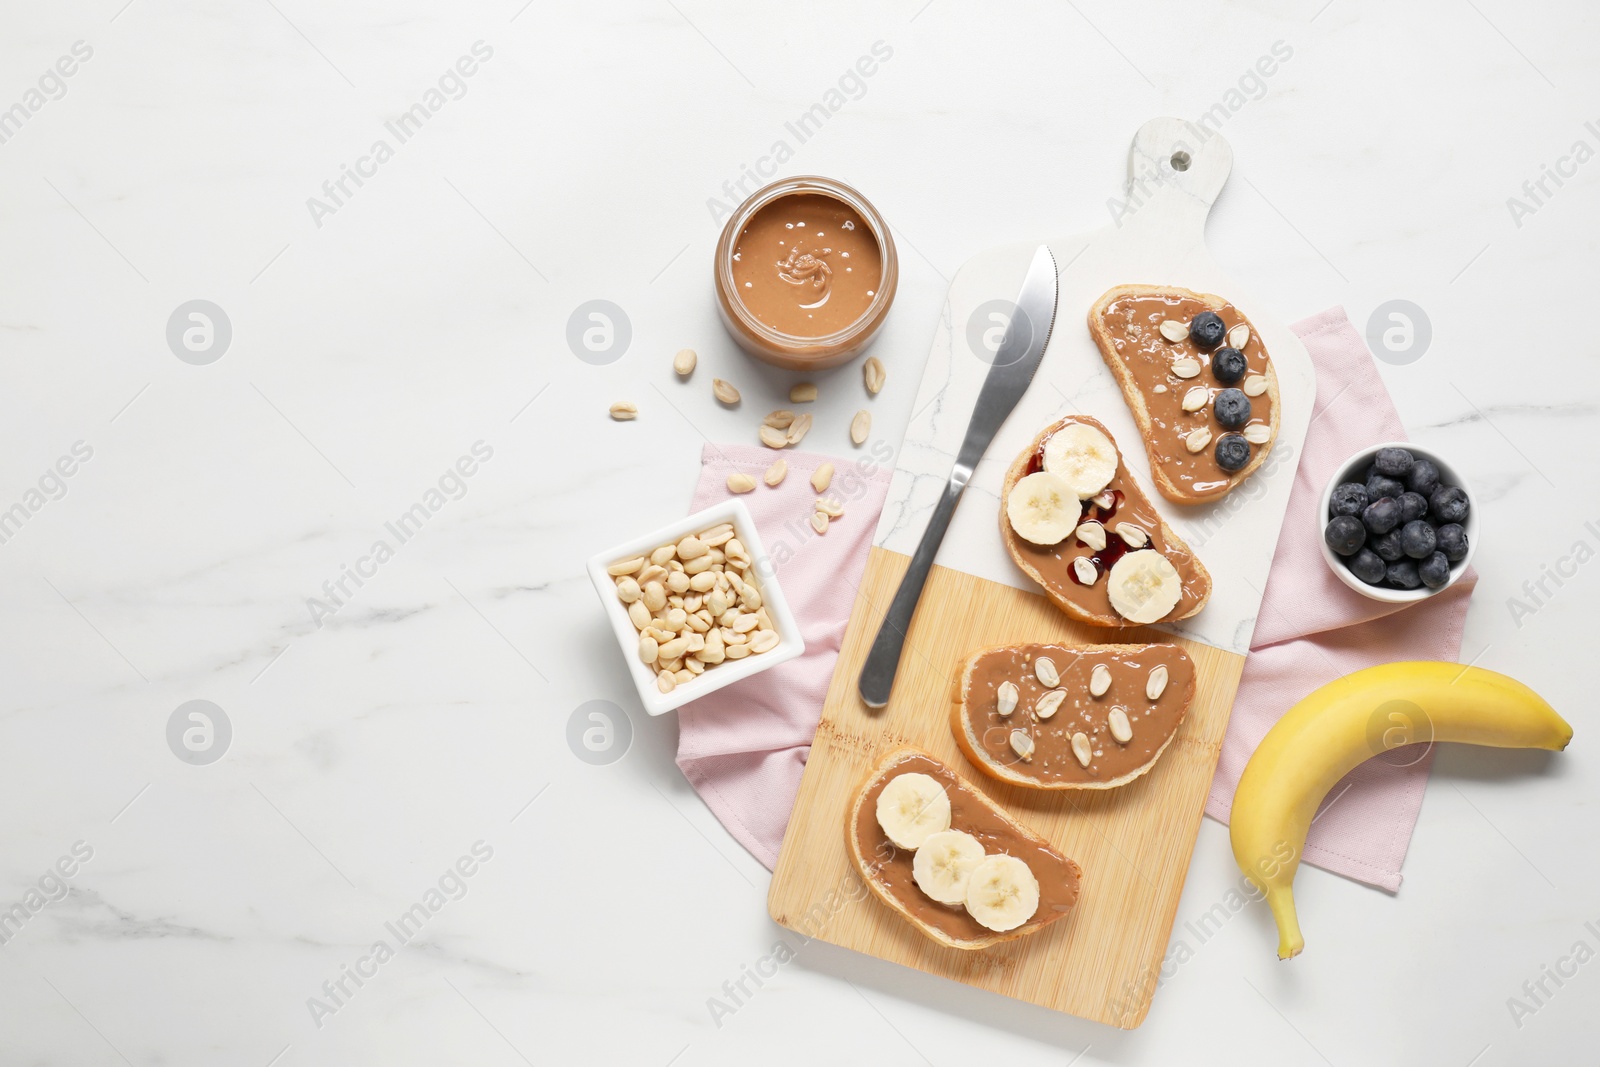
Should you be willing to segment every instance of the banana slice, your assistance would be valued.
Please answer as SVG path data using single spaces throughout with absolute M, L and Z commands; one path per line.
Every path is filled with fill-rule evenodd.
M 947 830 L 929 835 L 915 854 L 912 866 L 914 882 L 928 897 L 942 904 L 961 904 L 965 901 L 971 874 L 985 858 L 985 848 L 972 834 L 957 830 Z
M 1034 544 L 1048 546 L 1058 544 L 1076 529 L 1083 510 L 1079 496 L 1065 480 L 1051 473 L 1042 471 L 1023 477 L 1014 485 L 1006 500 L 1007 519 L 1017 535 Z
M 1160 552 L 1153 550 L 1140 550 L 1127 553 L 1112 566 L 1108 576 L 1108 592 L 1112 608 L 1131 623 L 1146 624 L 1157 622 L 1171 612 L 1181 597 L 1182 581 L 1174 565 Z
M 1092 498 L 1109 484 L 1117 472 L 1118 452 L 1110 438 L 1094 427 L 1081 423 L 1069 423 L 1051 435 L 1044 445 L 1043 471 L 1056 475 L 1068 483 L 1080 499 Z
M 889 781 L 879 795 L 876 805 L 876 816 L 882 831 L 896 847 L 917 850 L 929 836 L 949 829 L 951 817 L 950 799 L 938 781 L 929 775 L 912 772 L 899 775 Z
M 1039 883 L 1026 862 L 1010 855 L 999 854 L 987 857 L 972 871 L 968 882 L 965 904 L 970 915 L 985 928 L 998 932 L 1010 931 L 1026 923 L 1038 909 L 1040 898 Z

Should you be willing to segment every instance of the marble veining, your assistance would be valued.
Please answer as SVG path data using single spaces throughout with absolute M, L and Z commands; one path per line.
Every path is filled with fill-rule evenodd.
M 1555 290 L 1591 292 L 1600 209 L 1587 167 L 1527 215 L 1505 204 L 1580 136 L 1596 69 L 1579 4 L 1417 7 L 1350 0 L 1305 5 L 875 5 L 589 4 L 166 3 L 9 4 L 0 37 L 0 767 L 0 1064 L 81 1066 L 624 1063 L 649 1067 L 836 1062 L 1044 1065 L 1570 1063 L 1589 1061 L 1600 979 L 1588 963 L 1525 1016 L 1508 1008 L 1600 922 L 1587 661 L 1600 537 L 1587 449 L 1600 393 L 1583 316 L 1528 314 Z M 976 474 L 946 548 L 949 560 L 999 581 L 1018 580 L 993 550 L 999 471 L 1038 427 L 1075 407 L 1108 421 L 1141 480 L 1145 457 L 1081 325 L 1086 301 L 1149 264 L 1101 257 L 1076 234 L 1151 226 L 1159 207 L 1126 211 L 1130 137 L 1157 114 L 1219 128 L 1234 156 L 1190 278 L 1281 324 L 1341 303 L 1360 331 L 1388 300 L 1411 300 L 1431 322 L 1432 344 L 1416 361 L 1379 366 L 1408 431 L 1470 471 L 1485 518 L 1463 656 L 1528 681 L 1576 723 L 1577 741 L 1559 757 L 1441 748 L 1398 896 L 1302 870 L 1306 956 L 1280 967 L 1259 906 L 1228 912 L 1240 885 L 1223 826 L 1204 821 L 1149 1021 L 1126 1035 L 792 937 L 765 914 L 766 875 L 699 802 L 675 765 L 677 721 L 643 716 L 581 564 L 588 555 L 685 513 L 707 444 L 746 443 L 796 379 L 742 357 L 718 324 L 708 274 L 719 227 L 707 203 L 738 201 L 783 138 L 782 174 L 831 174 L 871 197 L 900 240 L 900 295 L 873 349 L 889 371 L 884 392 L 868 398 L 856 364 L 820 376 L 807 449 L 849 462 L 848 422 L 863 407 L 898 465 L 878 541 L 908 551 L 942 487 L 983 367 L 964 353 L 968 315 L 980 300 L 1011 297 L 1034 241 L 1052 241 L 1066 294 L 1048 364 Z M 494 455 L 318 628 L 306 604 L 479 441 Z M 1253 518 L 1214 530 L 1197 551 L 1260 586 L 1267 556 Z M 629 344 L 586 360 L 569 339 L 574 313 L 597 299 L 626 314 Z M 373 138 L 434 91 L 441 106 L 374 176 L 355 171 Z M 1216 596 L 1194 636 L 1238 649 L 1253 626 L 1254 598 Z M 193 300 L 223 309 L 232 334 L 212 363 L 180 358 Z M 579 712 L 598 700 L 613 718 L 610 749 L 585 749 Z M 402 945 L 384 927 L 433 891 L 444 901 Z M 332 215 L 307 209 L 346 169 L 349 195 Z M 494 54 L 469 77 L 444 77 L 478 40 Z M 179 716 L 191 700 L 219 708 L 231 733 Z M 836 99 L 803 143 L 784 124 Z M 80 440 L 94 454 L 57 483 L 50 473 Z M 480 840 L 493 857 L 439 886 Z M 1293 58 L 1260 85 L 1245 74 L 1291 48 Z M 668 364 L 684 345 L 700 354 L 687 383 Z M 710 396 L 712 376 L 741 388 L 737 409 Z M 1177 519 L 1192 542 L 1208 532 L 1200 510 Z M 396 951 L 374 969 L 360 963 L 385 936 Z M 635 423 L 609 421 L 617 400 L 639 405 Z M 1532 352 L 1542 373 L 1506 373 Z

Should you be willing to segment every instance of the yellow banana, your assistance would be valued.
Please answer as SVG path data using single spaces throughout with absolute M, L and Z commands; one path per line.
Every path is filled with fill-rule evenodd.
M 1493 671 L 1447 662 L 1416 661 L 1392 663 L 1360 670 L 1319 688 L 1298 702 L 1272 727 L 1246 765 L 1233 800 L 1229 831 L 1235 858 L 1242 871 L 1264 892 L 1280 933 L 1279 959 L 1297 956 L 1303 947 L 1291 888 L 1312 819 L 1327 792 L 1352 769 L 1368 759 L 1402 745 L 1441 741 L 1509 748 L 1565 749 L 1574 731 L 1547 702 L 1522 683 Z

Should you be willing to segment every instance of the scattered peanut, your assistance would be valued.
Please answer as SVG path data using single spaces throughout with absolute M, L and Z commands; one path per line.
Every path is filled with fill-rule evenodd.
M 638 409 L 634 403 L 626 401 L 621 401 L 611 405 L 609 412 L 611 418 L 616 421 L 631 421 L 637 417 Z
M 762 425 L 759 429 L 758 434 L 762 444 L 769 448 L 780 449 L 787 447 L 789 443 L 788 436 L 785 431 L 768 426 Z
M 886 379 L 886 372 L 882 363 L 875 355 L 867 358 L 863 366 L 863 374 L 865 387 L 869 395 L 877 395 L 884 386 Z
M 785 409 L 776 409 L 763 418 L 763 425 L 784 431 L 794 422 L 795 412 Z
M 814 383 L 806 382 L 796 383 L 790 390 L 789 395 L 791 402 L 799 403 L 816 401 L 818 394 L 818 388 Z
M 871 418 L 870 414 L 867 410 L 863 409 L 856 413 L 850 424 L 850 438 L 856 446 L 862 445 L 870 434 Z
M 813 423 L 813 416 L 808 413 L 796 416 L 788 428 L 786 435 L 787 444 L 796 445 L 805 437 Z
M 712 385 L 714 395 L 719 402 L 729 406 L 737 405 L 741 399 L 740 392 L 731 383 L 719 378 L 714 378 Z
M 763 477 L 765 484 L 770 487 L 776 487 L 783 481 L 787 473 L 787 462 L 780 457 L 768 468 Z
M 727 477 L 727 487 L 730 492 L 736 494 L 742 494 L 750 492 L 755 489 L 756 483 L 751 476 L 742 472 L 734 472 Z
M 810 523 L 815 532 L 820 535 L 826 533 L 829 525 L 829 517 L 820 511 L 813 513 L 810 519 Z
M 814 471 L 810 480 L 815 491 L 820 494 L 826 492 L 831 483 L 835 468 L 831 462 L 824 462 Z M 632 573 L 631 570 L 623 573 Z
M 678 376 L 686 378 L 693 372 L 697 363 L 697 354 L 693 349 L 685 348 L 677 352 L 673 360 L 673 369 Z

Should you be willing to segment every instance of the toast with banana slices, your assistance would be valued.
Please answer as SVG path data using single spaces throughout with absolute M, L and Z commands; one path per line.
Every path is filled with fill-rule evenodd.
M 1032 934 L 1068 915 L 1077 901 L 1081 877 L 1079 866 L 928 752 L 904 746 L 887 754 L 868 775 L 849 810 L 845 830 L 848 849 L 859 876 L 876 896 L 925 936 L 946 947 L 971 951 Z
M 1199 613 L 1211 593 L 1211 576 L 1187 544 L 1165 523 L 1144 491 L 1136 484 L 1108 430 L 1094 418 L 1071 415 L 1041 431 L 1009 467 L 1002 486 L 1001 534 L 1011 558 L 1068 617 L 1091 625 L 1112 628 L 1177 621 Z

